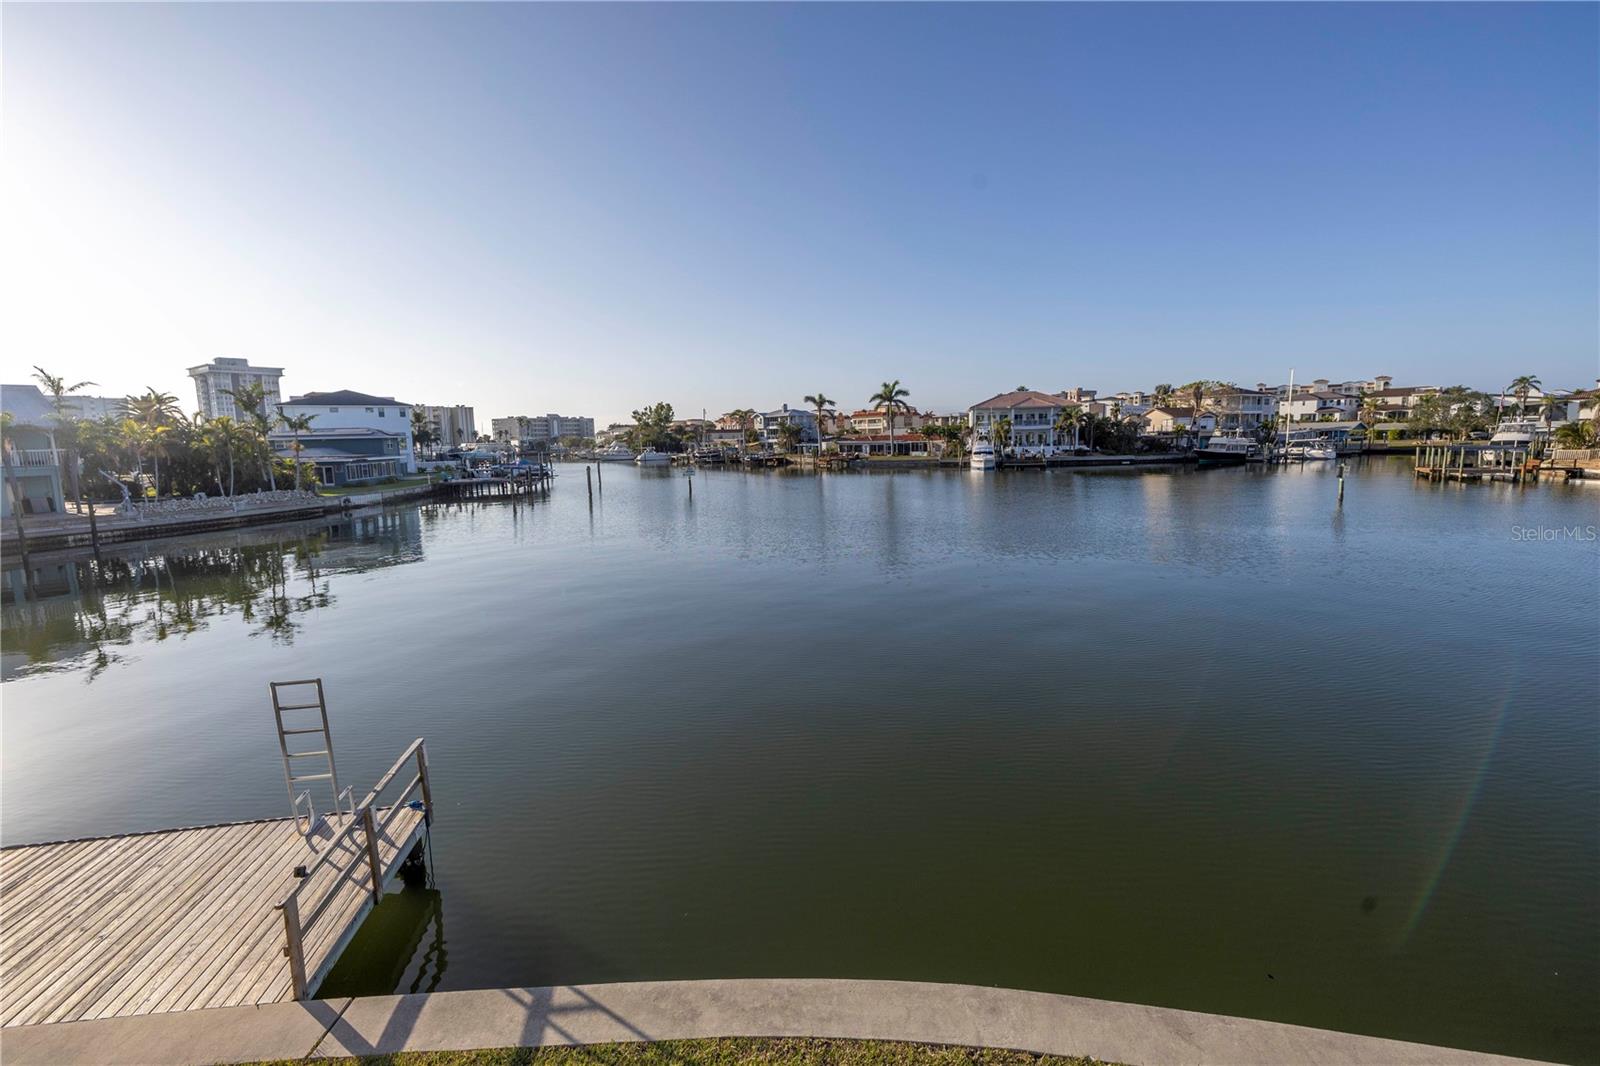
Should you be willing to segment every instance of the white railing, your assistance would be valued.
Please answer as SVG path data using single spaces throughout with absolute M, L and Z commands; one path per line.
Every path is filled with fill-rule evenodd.
M 61 461 L 61 453 L 59 449 L 46 448 L 44 449 L 7 449 L 4 454 L 4 461 L 6 465 L 14 467 L 50 467 L 59 465 Z
M 420 792 L 424 824 L 432 825 L 432 803 L 424 738 L 414 740 L 355 809 L 354 814 L 326 846 L 320 858 L 297 878 L 296 887 L 275 907 L 283 913 L 286 941 L 284 952 L 289 959 L 295 999 L 302 1000 L 308 997 L 333 959 L 324 958 L 316 973 L 307 976 L 304 948 L 305 938 L 339 895 L 342 885 L 366 865 L 371 881 L 369 888 L 374 904 L 382 900 L 384 871 L 378 843 L 393 822 L 408 805 L 413 794 Z M 339 864 L 341 854 L 344 860 L 336 875 L 312 901 L 301 901 L 300 892 L 324 866 Z M 407 763 L 414 759 L 417 772 L 398 794 L 377 805 Z M 344 844 L 356 845 L 345 852 Z
M 202 493 L 193 497 L 155 500 L 129 500 L 118 508 L 123 513 L 141 519 L 158 518 L 179 515 L 196 515 L 243 511 L 292 503 L 308 504 L 322 499 L 310 491 L 279 490 L 218 497 L 211 497 Z

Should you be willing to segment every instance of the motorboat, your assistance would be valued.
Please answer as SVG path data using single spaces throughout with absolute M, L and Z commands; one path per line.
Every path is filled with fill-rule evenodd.
M 649 447 L 635 456 L 633 461 L 638 464 L 643 465 L 669 464 L 673 459 L 669 453 L 655 451 L 654 447 Z
M 1211 437 L 1204 446 L 1196 450 L 1198 466 L 1222 466 L 1241 465 L 1253 461 L 1259 461 L 1261 457 L 1261 449 L 1256 441 L 1242 437 Z
M 1527 449 L 1550 434 L 1548 427 L 1537 419 L 1521 418 L 1502 421 L 1496 428 L 1488 443 L 1488 447 Z
M 991 441 L 979 439 L 973 446 L 970 454 L 969 465 L 971 469 L 983 471 L 996 469 L 997 463 L 997 454 Z
M 622 442 L 617 441 L 596 452 L 595 457 L 598 461 L 607 462 L 633 462 L 636 454 Z
M 1336 448 L 1331 442 L 1320 440 L 1307 442 L 1303 446 L 1303 458 L 1307 460 L 1334 460 L 1337 456 Z

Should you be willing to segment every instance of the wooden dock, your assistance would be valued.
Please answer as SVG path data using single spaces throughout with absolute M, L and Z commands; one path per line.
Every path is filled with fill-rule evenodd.
M 16 1026 L 309 999 L 379 898 L 385 883 L 418 848 L 431 814 L 425 750 L 420 739 L 413 743 L 361 804 L 315 821 L 284 818 L 0 848 L 0 1026 Z M 413 760 L 417 772 L 384 807 L 377 802 Z

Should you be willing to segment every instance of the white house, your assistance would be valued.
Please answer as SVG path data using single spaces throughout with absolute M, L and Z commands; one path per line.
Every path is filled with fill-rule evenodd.
M 1290 422 L 1317 421 L 1324 418 L 1339 420 L 1355 419 L 1361 405 L 1360 395 L 1341 392 L 1298 392 L 1279 403 L 1279 409 Z
M 971 405 L 968 410 L 969 424 L 976 435 L 990 439 L 996 425 L 1006 419 L 1010 424 L 1009 445 L 1014 448 L 1038 449 L 1049 455 L 1062 443 L 1054 427 L 1059 414 L 1069 406 L 1083 406 L 1072 403 L 1063 396 L 1031 390 L 1013 390 Z
M 799 442 L 804 443 L 816 443 L 818 439 L 818 430 L 815 412 L 802 408 L 792 408 L 785 404 L 780 409 L 763 413 L 758 416 L 757 427 L 763 442 L 776 443 L 779 437 L 779 427 L 786 423 L 796 424 L 800 431 Z

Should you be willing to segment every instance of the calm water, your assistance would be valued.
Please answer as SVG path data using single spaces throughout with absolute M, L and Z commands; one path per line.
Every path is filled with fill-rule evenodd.
M 375 518 L 152 544 L 55 574 L 56 598 L 5 614 L 2 838 L 11 843 L 288 813 L 266 697 L 269 678 L 325 677 L 342 771 L 364 788 L 414 735 L 427 735 L 440 811 L 433 837 L 434 887 L 387 900 L 333 980 L 345 992 L 714 976 L 854 976 L 986 983 L 1200 1009 L 1572 1061 L 1600 1058 L 1600 559 L 1594 539 L 1519 539 L 1517 530 L 1600 524 L 1600 486 L 1417 485 L 1401 459 L 1356 468 L 1340 511 L 1331 468 L 1166 473 L 797 475 L 705 471 L 689 485 L 681 472 L 610 467 L 591 512 L 580 467 L 567 466 L 548 501 L 397 510 Z

